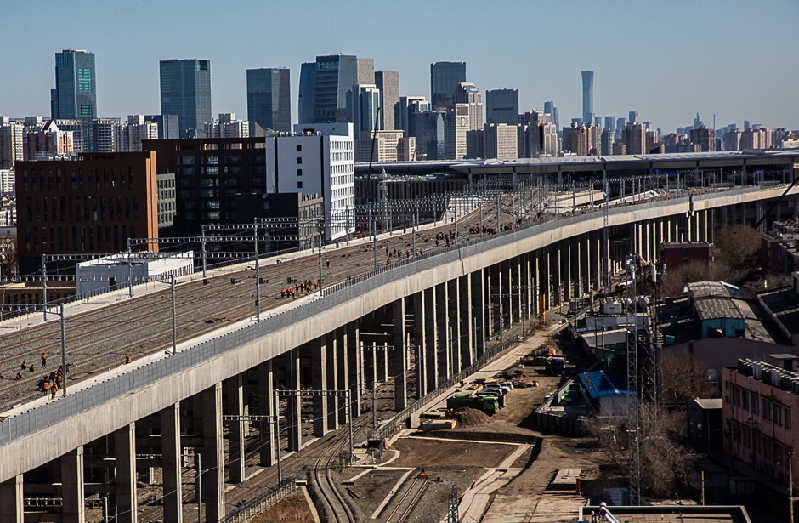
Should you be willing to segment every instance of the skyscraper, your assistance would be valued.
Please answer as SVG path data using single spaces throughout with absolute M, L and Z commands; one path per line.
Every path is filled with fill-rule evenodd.
M 303 63 L 301 67 L 298 98 L 298 123 L 314 123 L 315 83 L 316 62 L 309 63 Z
M 247 119 L 252 127 L 254 122 L 264 129 L 270 129 L 281 132 L 291 132 L 290 70 L 283 68 L 265 68 L 246 70 L 247 88 Z
M 411 136 L 414 129 L 411 120 L 412 114 L 430 111 L 431 107 L 429 102 L 425 98 L 420 96 L 404 96 L 399 99 L 395 113 L 395 129 L 401 129 L 406 131 L 406 136 Z
M 460 82 L 456 88 L 452 98 L 452 104 L 468 104 L 468 130 L 479 130 L 483 128 L 483 109 L 482 98 L 478 88 L 473 83 L 467 82 Z
M 486 123 L 504 123 L 508 125 L 516 125 L 519 117 L 518 104 L 518 90 L 513 89 L 486 90 Z
M 609 117 L 605 117 L 604 120 L 605 123 L 604 127 L 613 131 L 615 131 L 615 117 L 611 116 Z
M 359 85 L 353 85 L 351 93 L 352 98 L 350 102 L 353 114 L 354 134 L 355 139 L 370 137 L 376 122 L 378 131 L 382 128 L 380 122 L 376 121 L 378 107 L 380 106 L 380 92 L 374 84 L 361 84 Z
M 87 51 L 71 49 L 65 49 L 60 53 L 55 53 L 55 88 L 51 90 L 51 116 L 53 120 L 58 119 L 93 118 L 97 116 L 96 96 L 95 55 Z
M 211 77 L 209 60 L 186 59 L 188 60 L 161 60 L 160 66 L 161 115 L 177 115 L 181 134 L 188 137 L 197 134 L 197 130 L 202 130 L 205 123 L 213 122 L 211 103 Z
M 466 82 L 466 62 L 438 62 L 431 64 L 431 102 L 434 108 L 451 104 L 454 93 L 459 83 Z
M 594 71 L 581 71 L 582 78 L 583 100 L 583 115 L 582 119 L 584 123 L 589 123 L 593 122 L 593 116 L 594 112 L 593 103 L 593 85 Z
M 558 109 L 554 105 L 554 101 L 548 101 L 544 103 L 544 114 L 551 114 L 551 121 L 557 130 L 560 132 L 558 114 Z
M 634 123 L 638 122 L 638 111 L 629 111 L 628 115 L 629 117 L 627 123 Z
M 351 121 L 348 116 L 347 105 L 348 95 L 354 84 L 374 84 L 373 59 L 371 63 L 371 81 L 368 81 L 370 77 L 368 69 L 369 59 L 358 59 L 355 55 L 339 55 L 316 56 L 314 79 L 314 103 L 313 122 L 318 123 Z M 360 82 L 359 78 L 367 81 Z
M 376 71 L 374 74 L 375 80 L 375 84 L 380 93 L 381 121 L 383 130 L 394 130 L 396 125 L 394 119 L 395 111 L 395 107 L 399 102 L 399 71 Z

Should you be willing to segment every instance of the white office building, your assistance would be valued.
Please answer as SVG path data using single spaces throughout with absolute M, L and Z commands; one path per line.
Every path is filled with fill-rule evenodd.
M 265 139 L 267 193 L 302 193 L 307 195 L 316 194 L 323 197 L 326 217 L 326 241 L 334 241 L 354 232 L 352 209 L 354 205 L 354 144 L 352 123 L 340 122 L 320 124 L 298 124 L 294 126 L 295 134 L 271 136 Z

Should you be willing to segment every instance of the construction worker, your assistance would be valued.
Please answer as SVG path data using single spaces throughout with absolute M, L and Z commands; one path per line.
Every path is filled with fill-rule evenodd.
M 131 363 L 131 360 L 129 356 L 126 356 L 125 361 L 126 365 L 128 363 Z
M 45 397 L 49 392 L 49 383 L 46 379 L 45 381 L 43 381 L 42 387 Z
M 326 267 L 329 271 L 330 266 L 330 262 L 328 259 L 326 262 Z
M 41 360 L 42 362 L 42 368 L 45 368 L 46 366 L 47 358 L 46 354 L 42 354 Z
M 26 362 L 24 359 L 20 367 L 21 370 L 25 370 L 26 368 Z
M 57 391 L 58 393 L 59 388 L 57 385 L 54 385 L 51 389 L 51 399 L 53 399 L 54 401 Z

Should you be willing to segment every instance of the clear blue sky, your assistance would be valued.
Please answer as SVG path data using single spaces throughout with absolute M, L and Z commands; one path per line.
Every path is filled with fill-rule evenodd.
M 228 2 L 201 0 L 28 2 L 0 0 L 0 116 L 49 115 L 49 91 L 54 85 L 54 54 L 64 48 L 86 49 L 96 53 L 98 116 L 160 113 L 158 60 L 173 58 L 211 59 L 213 112 L 233 112 L 246 119 L 246 68 L 285 66 L 291 68 L 294 119 L 300 64 L 318 55 L 344 53 L 375 59 L 376 70 L 400 70 L 400 95 L 430 95 L 429 64 L 436 61 L 467 61 L 467 78 L 481 90 L 507 87 L 519 89 L 520 110 L 543 109 L 544 100 L 553 100 L 559 109 L 561 127 L 581 114 L 581 70 L 595 70 L 594 105 L 596 115 L 626 117 L 628 110 L 638 110 L 640 120 L 652 122 L 667 132 L 692 124 L 697 110 L 709 127 L 715 112 L 718 127 L 747 120 L 767 126 L 799 129 L 799 59 L 794 42 L 799 13 L 798 0 L 741 1 L 737 0 L 607 1 L 535 0 L 503 1 L 415 1 L 388 2 L 240 0 Z

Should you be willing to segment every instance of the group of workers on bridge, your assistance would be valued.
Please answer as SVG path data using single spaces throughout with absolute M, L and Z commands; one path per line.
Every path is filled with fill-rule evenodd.
M 316 291 L 319 287 L 319 281 L 304 280 L 303 282 L 295 283 L 295 288 L 293 289 L 289 287 L 280 291 L 281 298 L 296 298 L 298 294 L 304 291 L 306 295 Z M 329 261 L 328 264 L 329 267 Z

